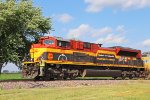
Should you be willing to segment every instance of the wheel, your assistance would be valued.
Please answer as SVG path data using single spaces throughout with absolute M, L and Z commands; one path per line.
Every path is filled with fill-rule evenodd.
M 125 80 L 126 76 L 124 76 L 120 77 L 124 80 Z
M 115 81 L 118 77 L 113 77 Z
M 133 76 L 131 75 L 130 74 L 129 79 L 133 79 Z
M 34 81 L 39 81 L 40 79 L 40 77 L 38 76 L 34 78 Z
M 129 79 L 131 79 L 135 78 L 135 74 L 133 73 L 129 75 Z
M 124 80 L 125 80 L 125 79 L 127 75 L 128 74 L 124 71 L 123 70 L 121 78 Z

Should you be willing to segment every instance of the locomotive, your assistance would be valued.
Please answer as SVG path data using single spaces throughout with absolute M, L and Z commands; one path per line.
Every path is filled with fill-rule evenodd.
M 38 43 L 34 44 L 31 45 L 30 53 L 29 57 L 25 57 L 23 61 L 22 72 L 23 77 L 26 78 L 41 79 L 41 78 L 45 80 L 56 79 L 73 79 L 77 77 L 112 77 L 115 79 L 119 77 L 123 79 L 128 78 L 132 79 L 133 78 L 143 78 L 141 77 L 147 78 L 149 75 L 150 65 L 145 67 L 145 63 L 143 58 L 142 55 L 141 50 L 130 48 L 118 46 L 110 47 L 102 47 L 102 44 L 98 44 L 94 43 L 80 41 L 71 39 L 71 40 L 64 39 L 60 37 L 44 36 L 39 39 Z

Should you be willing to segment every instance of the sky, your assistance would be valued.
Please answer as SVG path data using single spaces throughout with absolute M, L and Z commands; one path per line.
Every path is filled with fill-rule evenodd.
M 12 63 L 8 63 L 5 67 L 5 65 L 3 65 L 1 73 L 2 72 L 5 70 L 8 70 L 10 72 L 18 72 L 20 70 L 16 65 Z
M 150 0 L 97 0 L 33 0 L 34 4 L 34 6 L 38 7 L 42 9 L 43 16 L 52 18 L 52 26 L 53 30 L 49 32 L 51 36 L 56 36 L 65 38 L 70 39 L 75 39 L 83 41 L 98 43 L 102 43 L 104 47 L 113 46 L 122 46 L 134 48 L 139 49 L 143 51 L 150 51 Z
M 53 28 L 50 32 L 50 36 L 55 36 L 62 37 L 66 39 L 75 39 L 83 41 L 103 44 L 104 47 L 118 46 L 122 46 L 129 47 L 142 50 L 142 52 L 149 51 L 150 51 L 150 0 L 33 0 L 34 7 L 35 6 L 41 8 L 43 16 L 48 17 L 50 17 L 52 21 L 52 28 Z M 17 70 L 17 66 L 13 69 L 9 67 L 13 64 L 9 64 L 2 70 L 6 69 Z

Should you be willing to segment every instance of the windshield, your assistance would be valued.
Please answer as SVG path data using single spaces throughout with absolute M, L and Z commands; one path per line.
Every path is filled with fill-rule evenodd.
M 44 44 L 54 44 L 54 41 L 52 40 L 44 40 Z

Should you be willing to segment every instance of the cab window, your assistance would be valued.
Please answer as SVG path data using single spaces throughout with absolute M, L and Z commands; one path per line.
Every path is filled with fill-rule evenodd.
M 47 45 L 54 44 L 54 41 L 52 40 L 44 40 L 44 44 L 49 44 Z
M 89 49 L 91 48 L 91 44 L 87 42 L 84 42 L 84 48 Z
M 57 46 L 64 47 L 69 47 L 70 45 L 71 44 L 67 41 L 62 41 L 58 40 L 57 42 Z

